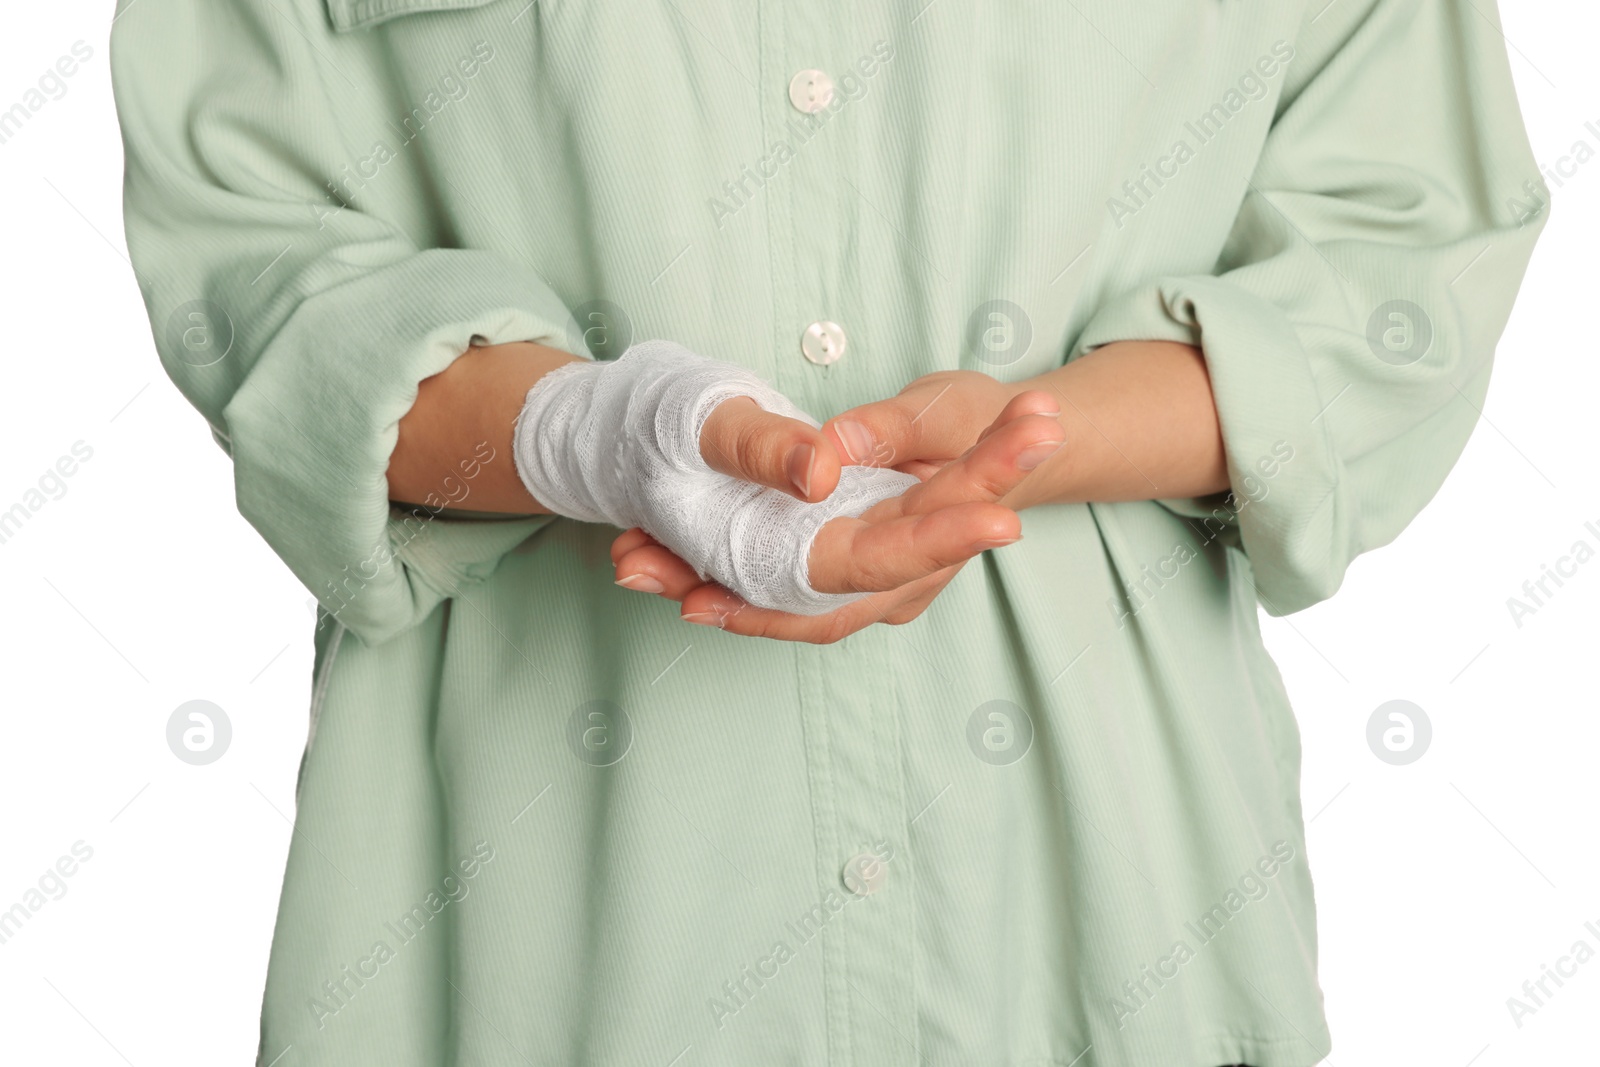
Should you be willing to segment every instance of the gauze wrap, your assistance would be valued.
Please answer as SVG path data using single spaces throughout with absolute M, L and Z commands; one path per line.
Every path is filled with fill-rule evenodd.
M 821 425 L 748 369 L 701 356 L 669 341 L 637 343 L 616 360 L 572 362 L 544 375 L 530 390 L 514 427 L 513 454 L 519 476 L 530 493 L 553 513 L 580 520 L 642 529 L 689 564 L 703 580 L 716 581 L 753 605 L 806 615 L 826 613 L 862 597 L 865 593 L 819 593 L 809 583 L 807 559 L 817 531 L 834 517 L 855 516 L 919 483 L 917 477 L 885 468 L 843 466 L 838 487 L 825 501 L 813 503 L 714 471 L 701 456 L 699 440 L 704 423 L 718 403 L 734 397 L 749 396 L 764 410 L 800 420 L 815 428 Z

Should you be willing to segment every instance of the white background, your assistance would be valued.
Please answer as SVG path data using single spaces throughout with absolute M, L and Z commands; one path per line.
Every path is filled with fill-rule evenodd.
M 272 925 L 291 828 L 293 782 L 306 731 L 311 661 L 309 596 L 233 508 L 229 462 L 161 371 L 122 243 L 120 146 L 107 69 L 108 3 L 11 3 L 0 20 L 0 111 L 14 103 L 79 39 L 94 49 L 81 71 L 0 150 L 0 296 L 6 345 L 0 427 L 0 512 L 13 505 L 80 439 L 94 454 L 0 552 L 5 616 L 0 911 L 12 906 L 80 839 L 94 854 L 0 951 L 0 1063 L 251 1064 Z M 1518 628 L 1505 603 L 1581 538 L 1600 548 L 1596 256 L 1600 157 L 1564 180 L 1500 351 L 1484 418 L 1441 494 L 1393 545 L 1359 559 L 1333 601 L 1263 627 L 1295 703 L 1304 741 L 1303 797 L 1320 918 L 1321 972 L 1340 1067 L 1595 1063 L 1600 1014 L 1600 958 L 1588 963 L 1518 1028 L 1505 1002 L 1581 938 L 1600 951 L 1600 882 L 1594 777 L 1600 757 L 1600 558 L 1587 564 Z M 1600 151 L 1600 17 L 1592 5 L 1563 0 L 1515 0 L 1502 13 L 1520 98 L 1538 161 L 1551 168 L 1580 139 Z M 172 710 L 191 698 L 216 701 L 233 721 L 232 746 L 217 764 L 195 768 L 173 757 L 164 736 Z M 1368 750 L 1365 725 L 1377 705 L 1401 697 L 1422 706 L 1434 726 L 1431 747 L 1417 763 L 1391 767 Z

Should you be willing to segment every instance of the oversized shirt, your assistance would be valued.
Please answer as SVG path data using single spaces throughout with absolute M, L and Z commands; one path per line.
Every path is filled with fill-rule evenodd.
M 111 58 L 125 141 L 127 238 L 165 369 L 234 461 L 237 507 L 320 602 L 309 740 L 263 1003 L 262 1065 L 1003 1065 L 1304 1067 L 1328 1052 L 1292 709 L 1257 624 L 1332 596 L 1353 556 L 1391 541 L 1437 490 L 1476 423 L 1497 342 L 1547 210 L 1491 0 L 1099 0 L 994 4 L 955 0 L 141 0 L 117 19 Z M 472 479 L 511 459 L 507 441 L 485 441 L 418 507 L 390 505 L 385 467 L 419 384 L 473 345 L 530 341 L 604 359 L 647 337 L 751 367 L 818 419 L 892 395 L 917 375 L 960 367 L 1021 381 L 1116 340 L 1161 339 L 1200 346 L 1216 397 L 1232 492 L 1212 497 L 1040 506 L 1023 513 L 1023 541 L 970 561 L 920 618 L 819 645 L 746 638 L 680 622 L 676 604 L 614 586 L 609 528 L 557 518 L 473 515 Z

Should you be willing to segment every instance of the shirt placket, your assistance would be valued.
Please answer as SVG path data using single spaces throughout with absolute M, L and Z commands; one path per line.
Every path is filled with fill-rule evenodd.
M 834 802 L 830 815 L 833 826 L 832 851 L 819 856 L 819 876 L 841 892 L 838 950 L 827 961 L 830 996 L 837 987 L 853 1065 L 914 1065 L 920 1062 L 916 1024 L 914 943 L 915 861 L 907 835 L 908 818 L 899 697 L 889 628 L 871 627 L 836 645 L 804 649 L 812 667 L 810 681 L 820 699 L 807 709 L 819 717 L 827 742 Z
M 914 985 L 914 866 L 908 840 L 898 695 L 885 628 L 871 627 L 834 646 L 794 645 L 814 823 L 817 899 L 823 906 L 820 935 L 830 1063 L 867 1067 L 918 1064 Z M 851 336 L 866 333 L 865 312 L 844 283 L 850 239 L 838 203 L 840 184 L 865 162 L 849 150 L 837 73 L 853 60 L 858 13 L 836 6 L 764 0 L 760 8 L 763 156 L 774 161 L 763 173 L 774 307 L 773 340 L 775 385 L 821 419 L 843 406 L 841 370 L 867 355 Z

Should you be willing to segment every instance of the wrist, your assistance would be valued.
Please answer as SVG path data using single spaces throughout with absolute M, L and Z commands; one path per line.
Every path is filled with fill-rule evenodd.
M 1065 443 L 1035 468 L 998 502 L 1016 511 L 1044 504 L 1073 501 L 1073 487 L 1080 476 L 1082 451 L 1073 447 L 1082 443 L 1085 434 L 1095 432 L 1082 413 L 1065 395 L 1053 372 L 1003 384 L 997 413 L 1025 393 L 1043 393 L 1051 400 L 1064 433 Z
M 1126 341 L 1107 344 L 1018 386 L 1047 390 L 1058 399 L 1066 444 L 1019 486 L 1019 506 L 1046 503 L 1071 503 L 1200 497 L 1225 489 L 1228 484 L 1224 446 L 1203 352 L 1194 346 L 1165 341 Z

